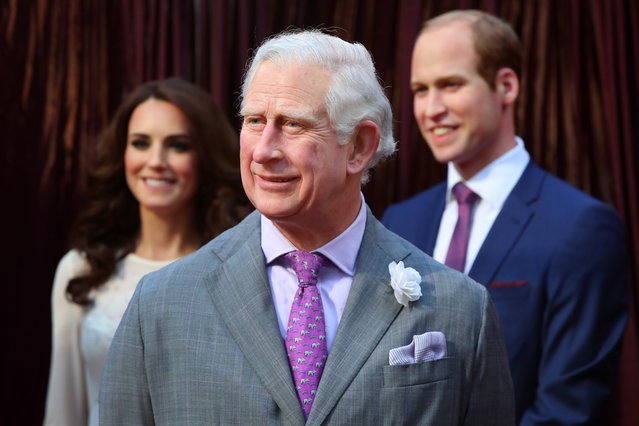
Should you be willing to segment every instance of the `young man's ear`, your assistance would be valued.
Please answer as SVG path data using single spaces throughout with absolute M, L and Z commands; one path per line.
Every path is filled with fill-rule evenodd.
M 495 89 L 502 97 L 504 104 L 513 104 L 517 99 L 519 91 L 519 79 L 516 73 L 511 68 L 502 68 L 497 71 Z
M 378 126 L 372 120 L 364 120 L 358 125 L 350 145 L 350 152 L 347 167 L 348 172 L 352 174 L 356 174 L 364 171 L 372 160 L 377 150 L 380 139 L 380 131 Z

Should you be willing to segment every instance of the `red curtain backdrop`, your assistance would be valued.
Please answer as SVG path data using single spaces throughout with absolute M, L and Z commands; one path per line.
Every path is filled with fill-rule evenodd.
M 49 365 L 50 327 L 50 292 L 55 265 L 67 249 L 67 232 L 83 196 L 86 170 L 92 158 L 97 136 L 126 92 L 145 80 L 177 75 L 203 86 L 236 124 L 239 85 L 250 50 L 268 36 L 292 26 L 332 28 L 340 37 L 360 42 L 370 50 L 393 105 L 399 149 L 394 159 L 378 168 L 363 192 L 375 214 L 380 216 L 388 204 L 407 197 L 445 178 L 445 168 L 435 162 L 419 135 L 412 114 L 412 96 L 408 88 L 412 45 L 424 19 L 452 9 L 476 8 L 491 12 L 509 21 L 523 40 L 525 59 L 522 93 L 518 105 L 517 128 L 533 158 L 548 170 L 616 208 L 628 228 L 633 309 L 624 346 L 619 391 L 611 407 L 608 425 L 639 425 L 639 405 L 634 400 L 638 394 L 639 372 L 636 301 L 639 278 L 639 147 L 639 131 L 635 123 L 639 122 L 639 3 L 629 0 L 406 0 L 391 2 L 384 0 L 91 0 L 3 0 L 0 4 L 0 125 L 4 139 L 0 144 L 0 195 L 2 199 L 2 270 L 7 272 L 2 310 L 4 367 L 3 395 L 10 395 L 2 416 L 12 424 L 41 424 Z

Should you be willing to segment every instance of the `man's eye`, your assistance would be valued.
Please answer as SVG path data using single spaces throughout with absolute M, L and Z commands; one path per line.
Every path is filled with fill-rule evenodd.
M 244 119 L 244 123 L 247 125 L 256 126 L 254 125 L 258 125 L 262 122 L 261 121 L 258 117 L 247 117 Z
M 284 128 L 291 132 L 300 132 L 307 128 L 308 126 L 304 123 L 300 121 L 292 120 L 288 120 L 284 122 Z
M 425 86 L 416 86 L 412 88 L 412 91 L 414 95 L 423 94 L 427 92 L 428 88 Z
M 461 83 L 456 81 L 451 81 L 447 82 L 442 86 L 446 89 L 451 89 L 451 90 L 459 88 L 461 85 Z

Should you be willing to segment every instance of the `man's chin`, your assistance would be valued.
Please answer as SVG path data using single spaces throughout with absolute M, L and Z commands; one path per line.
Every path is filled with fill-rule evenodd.
M 289 221 L 294 217 L 294 213 L 289 209 L 285 209 L 281 204 L 277 205 L 266 205 L 257 203 L 256 208 L 261 214 L 270 220 L 274 222 L 282 221 L 284 222 Z
M 454 162 L 456 160 L 456 156 L 451 153 L 447 152 L 444 152 L 432 151 L 435 159 L 438 163 L 442 164 L 446 164 L 450 162 Z

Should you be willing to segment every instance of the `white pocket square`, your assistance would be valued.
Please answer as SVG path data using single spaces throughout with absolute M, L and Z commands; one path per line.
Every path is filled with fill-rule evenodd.
M 389 350 L 389 365 L 403 365 L 421 363 L 441 359 L 447 355 L 446 340 L 442 332 L 435 331 L 413 336 L 412 342 L 408 345 Z

